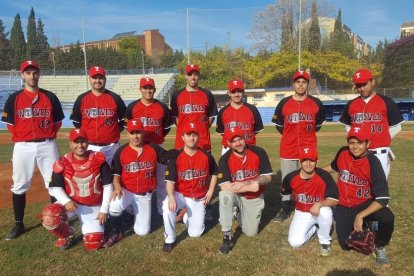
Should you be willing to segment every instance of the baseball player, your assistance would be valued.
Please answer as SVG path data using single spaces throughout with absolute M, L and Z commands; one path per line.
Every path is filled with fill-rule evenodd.
M 317 148 L 317 141 L 316 132 L 320 130 L 322 124 L 325 120 L 325 115 L 323 105 L 319 99 L 307 94 L 310 78 L 309 73 L 302 71 L 296 71 L 293 77 L 293 81 L 294 95 L 282 99 L 276 107 L 272 122 L 276 124 L 276 128 L 282 136 L 280 144 L 281 181 L 291 172 L 300 168 L 299 155 L 299 148 L 303 146 L 309 146 Z M 282 222 L 290 216 L 291 205 L 288 197 L 282 197 L 282 208 L 277 214 L 273 221 Z
M 10 95 L 5 104 L 2 116 L 1 121 L 7 124 L 8 129 L 12 135 L 12 139 L 15 143 L 14 147 L 12 160 L 13 164 L 13 185 L 11 189 L 15 223 L 14 229 L 6 236 L 6 240 L 11 240 L 16 238 L 22 234 L 25 230 L 23 221 L 26 202 L 26 193 L 30 187 L 34 170 L 36 163 L 43 177 L 46 189 L 47 189 L 51 178 L 53 164 L 59 157 L 58 149 L 55 140 L 57 133 L 61 126 L 64 115 L 60 102 L 54 93 L 39 88 L 38 84 L 40 76 L 40 69 L 39 65 L 36 61 L 28 60 L 21 63 L 21 77 L 24 83 L 24 88 Z M 50 190 L 51 201 L 55 201 Z
M 299 154 L 301 165 L 301 169 L 292 172 L 284 178 L 281 188 L 281 192 L 282 196 L 292 196 L 295 203 L 295 212 L 289 229 L 288 242 L 293 247 L 300 247 L 306 242 L 317 232 L 320 245 L 320 252 L 321 256 L 330 256 L 331 248 L 331 238 L 330 234 L 333 218 L 331 207 L 338 203 L 338 189 L 334 180 L 330 174 L 323 170 L 316 167 L 318 156 L 316 149 L 312 147 L 302 147 Z
M 201 126 L 196 123 L 190 123 L 186 125 L 182 125 L 182 139 L 184 143 L 184 147 L 178 150 L 173 150 L 170 154 L 170 159 L 168 162 L 166 172 L 166 189 L 168 195 L 163 203 L 163 216 L 165 231 L 165 242 L 163 246 L 163 252 L 168 253 L 174 248 L 176 236 L 175 231 L 176 220 L 176 211 L 185 207 L 187 211 L 183 219 L 190 237 L 199 237 L 204 232 L 205 226 L 205 207 L 210 201 L 214 191 L 216 180 L 213 174 L 217 167 L 216 163 L 212 155 L 198 148 L 199 133 Z
M 267 154 L 262 148 L 246 144 L 244 133 L 238 126 L 225 133 L 225 138 L 231 149 L 220 158 L 218 168 L 216 172 L 217 176 L 217 182 L 221 190 L 219 194 L 219 202 L 220 222 L 224 236 L 222 245 L 220 248 L 220 253 L 225 255 L 231 252 L 233 245 L 233 238 L 231 230 L 232 226 L 233 208 L 235 206 L 241 211 L 238 216 L 239 224 L 243 232 L 248 236 L 254 236 L 257 234 L 262 212 L 265 205 L 263 194 L 266 185 L 271 181 L 272 169 Z
M 109 211 L 110 215 L 111 234 L 104 246 L 109 247 L 122 238 L 122 233 L 120 229 L 121 221 L 121 215 L 128 206 L 132 205 L 135 213 L 135 217 L 134 230 L 136 234 L 142 236 L 146 235 L 150 232 L 151 218 L 151 201 L 152 193 L 156 188 L 157 162 L 161 162 L 165 164 L 167 160 L 167 151 L 154 143 L 149 143 L 144 141 L 146 133 L 145 128 L 140 120 L 132 119 L 128 120 L 127 127 L 129 142 L 118 149 L 114 156 L 112 163 L 114 178 L 114 189 L 111 198 Z
M 92 66 L 89 70 L 89 80 L 92 89 L 78 96 L 75 102 L 70 118 L 76 128 L 82 128 L 87 133 L 87 137 L 89 141 L 89 146 L 88 150 L 98 151 L 103 152 L 109 165 L 115 152 L 119 147 L 120 134 L 124 127 L 124 118 L 126 106 L 124 102 L 119 95 L 109 90 L 105 89 L 106 79 L 106 73 L 103 67 L 97 66 Z
M 170 117 L 170 109 L 163 103 L 153 98 L 156 91 L 154 79 L 148 77 L 140 78 L 140 90 L 142 98 L 130 103 L 127 107 L 125 115 L 127 120 L 138 119 L 142 122 L 145 132 L 144 140 L 147 142 L 152 142 L 162 147 L 164 142 L 164 138 L 168 133 L 172 124 Z M 162 216 L 162 203 L 166 196 L 165 185 L 165 166 L 159 163 L 157 165 L 157 205 L 158 213 Z
M 370 128 L 353 127 L 349 131 L 347 137 L 348 146 L 340 149 L 332 163 L 324 168 L 329 172 L 338 171 L 338 177 L 337 184 L 339 191 L 339 202 L 335 209 L 335 215 L 337 238 L 340 245 L 343 250 L 349 250 L 345 242 L 353 229 L 357 231 L 362 231 L 364 222 L 373 221 L 378 221 L 378 229 L 375 239 L 375 247 L 376 261 L 378 265 L 386 267 L 390 265 L 385 246 L 388 245 L 391 239 L 394 227 L 394 215 L 387 206 L 390 197 L 388 191 L 388 186 L 385 174 L 379 160 L 372 152 L 368 150 L 371 142 L 369 137 L 371 137 Z
M 183 126 L 186 126 L 190 123 L 196 123 L 200 125 L 198 146 L 202 149 L 209 152 L 211 151 L 211 144 L 209 128 L 210 128 L 217 114 L 217 109 L 215 99 L 210 91 L 199 87 L 200 70 L 198 64 L 188 64 L 185 69 L 185 77 L 187 81 L 187 84 L 185 88 L 174 92 L 171 98 L 171 114 L 173 121 L 177 127 L 175 145 L 176 149 L 182 148 L 184 144 L 182 137 L 183 133 Z
M 247 144 L 256 145 L 256 134 L 263 130 L 263 123 L 258 109 L 253 105 L 243 102 L 243 98 L 245 89 L 244 84 L 242 80 L 235 79 L 228 82 L 228 94 L 230 98 L 230 102 L 219 111 L 217 118 L 217 125 L 216 132 L 223 136 L 222 141 L 223 148 L 222 151 L 222 155 L 230 148 L 224 136 L 225 132 L 230 131 L 228 130 L 237 126 L 242 129 L 244 133 L 245 140 Z
M 72 129 L 69 135 L 71 152 L 61 157 L 53 166 L 52 182 L 50 184 L 50 188 L 58 202 L 49 205 L 44 208 L 42 214 L 43 226 L 52 234 L 58 238 L 54 245 L 63 250 L 68 248 L 72 245 L 75 233 L 73 228 L 68 225 L 68 217 L 77 216 L 80 222 L 84 245 L 87 250 L 96 250 L 102 247 L 104 240 L 104 227 L 109 207 L 109 201 L 112 191 L 112 175 L 110 167 L 105 160 L 105 156 L 100 152 L 96 152 L 87 150 L 88 146 L 87 133 L 81 129 Z
M 369 137 L 370 143 L 369 150 L 375 154 L 381 162 L 381 164 L 387 179 L 390 171 L 390 161 L 395 158 L 390 148 L 391 141 L 401 130 L 401 123 L 403 119 L 398 107 L 391 98 L 378 94 L 374 91 L 376 82 L 370 70 L 366 69 L 358 69 L 353 75 L 353 80 L 354 86 L 357 90 L 360 96 L 348 102 L 339 121 L 344 124 L 347 132 L 353 126 L 363 127 L 370 130 Z
M 171 97 L 171 114 L 173 122 L 175 123 L 177 127 L 176 131 L 175 148 L 178 149 L 183 147 L 184 145 L 182 137 L 183 131 L 183 127 L 191 123 L 197 123 L 200 127 L 198 145 L 201 149 L 211 153 L 211 143 L 209 130 L 217 115 L 217 108 L 216 103 L 211 91 L 199 87 L 200 70 L 198 64 L 190 64 L 185 67 L 185 76 L 187 83 L 185 88 L 174 92 Z M 206 210 L 206 219 L 211 220 L 213 219 L 210 205 L 207 205 Z M 185 211 L 180 213 L 180 218 L 184 213 Z

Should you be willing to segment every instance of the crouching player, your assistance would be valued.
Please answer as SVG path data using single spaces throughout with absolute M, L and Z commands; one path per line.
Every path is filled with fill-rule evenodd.
M 142 236 L 146 235 L 150 232 L 151 220 L 151 203 L 152 193 L 156 190 L 157 176 L 157 162 L 164 164 L 167 162 L 167 151 L 156 144 L 143 141 L 145 134 L 143 123 L 139 120 L 128 120 L 127 127 L 129 142 L 118 149 L 114 156 L 112 163 L 114 178 L 114 190 L 111 197 L 109 212 L 110 212 L 109 226 L 110 230 L 110 236 L 103 247 L 109 247 L 122 238 L 121 223 L 121 214 L 127 207 L 132 206 L 135 216 L 134 227 L 134 232 L 138 235 Z
M 323 170 L 316 167 L 318 156 L 316 149 L 310 146 L 308 147 L 301 147 L 299 150 L 300 169 L 289 173 L 283 180 L 281 190 L 282 196 L 292 196 L 295 203 L 295 212 L 289 229 L 288 242 L 293 247 L 298 247 L 302 245 L 312 237 L 316 231 L 319 239 L 321 256 L 329 256 L 331 249 L 330 245 L 331 241 L 330 233 L 333 220 L 332 210 L 331 207 L 337 205 L 338 201 L 338 189 L 334 180 L 330 174 Z M 289 208 L 288 201 L 282 201 L 282 209 Z
M 53 166 L 52 180 L 49 186 L 51 191 L 57 200 L 57 202 L 49 205 L 44 208 L 42 214 L 43 225 L 47 230 L 58 238 L 54 245 L 63 250 L 69 248 L 72 244 L 74 239 L 75 233 L 73 228 L 69 226 L 68 218 L 77 215 L 81 225 L 84 245 L 87 250 L 96 250 L 102 247 L 104 240 L 104 227 L 109 207 L 109 201 L 112 191 L 112 175 L 110 167 L 105 161 L 105 157 L 101 152 L 87 151 L 88 143 L 85 132 L 80 129 L 75 129 L 71 131 L 69 136 L 71 152 L 61 157 Z

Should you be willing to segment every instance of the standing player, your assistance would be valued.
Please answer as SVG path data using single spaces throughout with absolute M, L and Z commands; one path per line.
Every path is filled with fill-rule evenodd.
M 214 121 L 217 111 L 216 103 L 211 91 L 199 87 L 200 70 L 198 65 L 194 64 L 186 65 L 185 72 L 185 77 L 187 81 L 187 84 L 185 88 L 174 92 L 171 98 L 171 114 L 173 121 L 177 126 L 175 145 L 176 149 L 182 148 L 184 144 L 182 137 L 183 133 L 183 128 L 190 123 L 196 123 L 200 126 L 199 133 L 199 139 L 198 146 L 202 149 L 209 152 L 211 151 L 211 142 L 209 129 Z
M 216 132 L 223 135 L 222 142 L 223 148 L 222 155 L 230 148 L 224 136 L 231 128 L 238 127 L 243 130 L 245 140 L 247 144 L 256 145 L 256 134 L 263 130 L 263 123 L 258 109 L 253 105 L 243 102 L 244 90 L 245 88 L 242 80 L 235 79 L 228 82 L 228 94 L 230 98 L 230 103 L 228 104 L 219 111 L 217 118 L 217 125 Z
M 378 221 L 378 230 L 375 237 L 375 247 L 376 261 L 378 265 L 386 267 L 390 265 L 385 246 L 390 242 L 394 228 L 394 215 L 387 206 L 390 196 L 389 196 L 387 180 L 380 162 L 376 156 L 368 150 L 370 145 L 370 138 L 369 128 L 352 127 L 349 131 L 347 137 L 348 146 L 340 149 L 331 164 L 324 168 L 329 172 L 338 171 L 338 177 L 337 184 L 339 191 L 339 202 L 335 209 L 335 213 L 336 229 L 338 242 L 343 250 L 350 250 L 345 242 L 352 230 L 359 232 L 363 230 L 363 223 L 371 221 Z
M 68 217 L 77 215 L 81 224 L 84 245 L 87 250 L 97 250 L 103 245 L 104 239 L 104 227 L 109 207 L 109 200 L 112 190 L 112 174 L 109 166 L 105 161 L 105 156 L 101 153 L 87 150 L 88 144 L 86 132 L 81 129 L 73 129 L 69 135 L 71 152 L 61 157 L 53 166 L 52 182 L 50 184 L 50 188 L 57 200 L 57 203 L 50 204 L 43 209 L 42 219 L 44 227 L 59 239 L 53 244 L 60 249 L 66 249 L 71 246 L 74 239 L 74 229 L 68 225 Z
M 111 234 L 104 246 L 109 247 L 122 238 L 121 227 L 121 215 L 128 206 L 132 205 L 134 210 L 135 216 L 134 230 L 136 234 L 141 236 L 146 235 L 150 232 L 151 218 L 151 201 L 152 193 L 156 188 L 157 165 L 157 161 L 165 164 L 167 160 L 167 152 L 155 143 L 144 142 L 144 138 L 146 134 L 145 128 L 140 120 L 133 119 L 128 121 L 127 127 L 129 142 L 118 149 L 114 156 L 112 164 L 112 168 L 114 176 L 114 190 L 112 194 L 109 211 L 110 215 Z
M 198 64 L 188 64 L 185 69 L 185 76 L 187 83 L 185 88 L 174 92 L 171 98 L 171 114 L 173 122 L 175 123 L 177 127 L 176 131 L 175 148 L 178 149 L 183 147 L 184 145 L 182 137 L 183 133 L 183 126 L 186 126 L 191 123 L 197 123 L 200 127 L 198 131 L 199 135 L 198 146 L 202 149 L 208 152 L 211 152 L 211 143 L 209 130 L 217 115 L 217 108 L 216 103 L 211 91 L 199 87 L 200 70 Z M 211 221 L 213 217 L 211 210 L 211 206 L 207 204 L 206 213 L 206 218 Z M 182 216 L 185 211 L 185 209 L 180 214 Z
M 226 132 L 225 138 L 230 146 L 231 150 L 227 152 L 220 158 L 217 173 L 217 180 L 221 190 L 219 194 L 219 198 L 220 222 L 224 236 L 222 245 L 220 248 L 220 253 L 225 255 L 231 252 L 233 245 L 233 239 L 231 230 L 232 226 L 233 212 L 233 207 L 237 207 L 240 211 L 240 218 L 239 223 L 244 233 L 248 236 L 254 236 L 257 234 L 262 212 L 265 205 L 263 194 L 266 185 L 271 181 L 272 169 L 267 154 L 262 148 L 246 144 L 243 131 L 239 128 L 235 127 Z
M 196 123 L 190 123 L 187 125 L 183 125 L 181 130 L 184 147 L 178 150 L 173 150 L 167 165 L 166 176 L 166 189 L 168 195 L 163 203 L 163 215 L 165 230 L 165 242 L 163 246 L 163 251 L 169 253 L 174 246 L 176 237 L 175 229 L 176 221 L 176 211 L 185 207 L 187 211 L 183 219 L 190 237 L 199 237 L 204 232 L 205 226 L 205 207 L 211 200 L 214 190 L 216 181 L 215 176 L 212 176 L 217 166 L 212 155 L 198 148 L 199 132 L 201 126 Z
M 64 118 L 61 103 L 54 93 L 39 88 L 38 84 L 40 76 L 39 64 L 35 61 L 28 60 L 21 63 L 21 77 L 24 82 L 24 89 L 16 92 L 10 95 L 5 104 L 2 116 L 1 121 L 7 124 L 8 129 L 12 135 L 12 139 L 15 143 L 12 160 L 13 162 L 13 185 L 11 189 L 15 221 L 15 228 L 6 236 L 6 240 L 11 240 L 21 235 L 25 230 L 23 222 L 25 205 L 26 205 L 26 193 L 30 186 L 36 163 L 43 177 L 46 189 L 47 189 L 51 178 L 53 164 L 59 157 L 58 149 L 55 140 L 57 133 L 61 126 L 61 122 Z
M 350 101 L 345 108 L 339 122 L 344 123 L 347 132 L 353 126 L 363 127 L 370 130 L 369 138 L 370 142 L 369 150 L 375 154 L 381 162 L 382 167 L 387 178 L 390 171 L 390 156 L 393 161 L 394 156 L 390 148 L 391 141 L 398 133 L 401 129 L 401 123 L 403 119 L 398 107 L 391 98 L 378 94 L 374 91 L 375 87 L 375 80 L 370 70 L 366 69 L 358 69 L 353 76 L 353 82 L 360 96 Z
M 317 232 L 320 245 L 320 252 L 321 256 L 330 256 L 331 248 L 331 238 L 330 234 L 333 218 L 331 207 L 338 203 L 338 189 L 334 180 L 330 174 L 323 170 L 316 167 L 318 156 L 316 149 L 312 147 L 301 147 L 299 155 L 302 168 L 289 174 L 284 178 L 281 189 L 282 196 L 292 196 L 295 203 L 295 212 L 289 229 L 288 242 L 293 247 L 297 247 L 301 246 L 306 242 Z
M 320 130 L 322 124 L 325 120 L 324 107 L 319 99 L 307 94 L 310 78 L 309 73 L 302 71 L 297 71 L 293 77 L 293 81 L 294 95 L 282 99 L 276 107 L 272 122 L 276 124 L 276 128 L 282 135 L 280 146 L 281 180 L 282 182 L 286 175 L 295 170 L 300 169 L 299 154 L 299 148 L 303 146 L 309 146 L 317 148 L 317 141 L 316 132 Z M 282 208 L 273 220 L 277 222 L 282 222 L 290 216 L 291 205 L 288 197 L 282 197 Z
M 145 135 L 143 139 L 147 142 L 152 142 L 162 147 L 164 142 L 164 138 L 170 130 L 171 125 L 170 114 L 170 109 L 163 103 L 153 98 L 156 91 L 154 79 L 147 77 L 145 77 L 140 79 L 140 90 L 142 98 L 132 102 L 127 106 L 125 117 L 126 115 L 127 120 L 140 119 L 144 127 Z M 159 163 L 157 165 L 157 205 L 158 213 L 162 216 L 162 203 L 166 196 L 165 185 L 165 166 Z
M 84 129 L 87 134 L 89 142 L 89 146 L 88 150 L 103 152 L 109 165 L 115 152 L 119 147 L 120 134 L 124 127 L 125 104 L 119 95 L 109 90 L 105 89 L 106 79 L 106 72 L 101 66 L 92 66 L 89 70 L 89 80 L 92 89 L 78 96 L 73 107 L 72 113 L 70 117 L 75 127 Z

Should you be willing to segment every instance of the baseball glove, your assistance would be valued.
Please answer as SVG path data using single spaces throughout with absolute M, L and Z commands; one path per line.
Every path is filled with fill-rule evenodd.
M 348 238 L 345 242 L 349 248 L 351 248 L 358 252 L 360 252 L 366 255 L 367 255 L 373 252 L 375 247 L 375 236 L 373 232 L 369 229 L 364 229 L 364 230 L 360 232 L 352 231 Z

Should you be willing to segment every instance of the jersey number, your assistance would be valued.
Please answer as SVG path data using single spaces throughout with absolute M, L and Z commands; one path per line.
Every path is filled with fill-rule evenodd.
M 359 197 L 368 198 L 370 194 L 370 189 L 365 189 L 359 188 L 356 193 L 357 197 Z
M 376 128 L 375 124 L 372 124 L 371 127 L 371 133 L 373 133 L 378 132 L 378 133 L 382 132 L 382 125 L 378 125 Z

